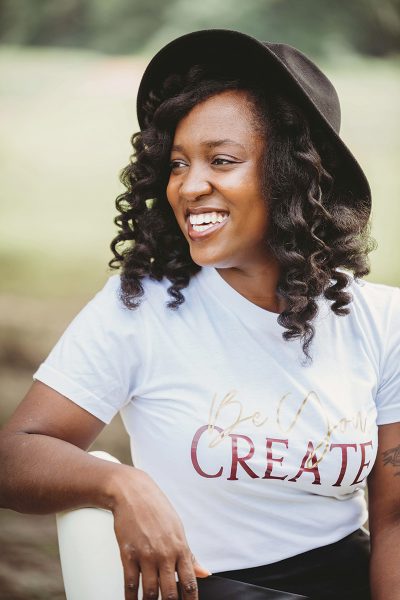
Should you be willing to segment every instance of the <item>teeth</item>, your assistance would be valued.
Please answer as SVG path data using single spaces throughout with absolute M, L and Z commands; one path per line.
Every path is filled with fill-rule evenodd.
M 189 217 L 190 223 L 193 225 L 200 225 L 206 223 L 212 223 L 221 222 L 228 217 L 228 213 L 218 213 L 215 211 L 211 213 L 194 214 L 190 214 Z
M 202 225 L 193 225 L 193 229 L 196 231 L 203 231 L 207 229 L 211 228 L 215 225 L 211 223 L 210 224 Z

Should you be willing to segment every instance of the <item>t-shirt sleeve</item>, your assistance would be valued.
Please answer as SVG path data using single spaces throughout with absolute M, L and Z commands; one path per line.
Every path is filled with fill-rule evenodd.
M 135 387 L 141 376 L 144 358 L 142 349 L 145 345 L 142 335 L 140 306 L 133 310 L 127 309 L 119 298 L 119 276 L 115 275 L 110 278 L 102 290 L 80 311 L 67 328 L 42 364 L 34 374 L 33 379 L 43 382 L 71 400 L 104 422 L 109 423 L 118 411 L 127 404 L 135 393 Z
M 388 309 L 387 329 L 383 347 L 383 351 L 378 388 L 376 396 L 376 404 L 378 413 L 377 420 L 377 425 L 400 422 L 400 288 L 394 287 L 391 302 Z

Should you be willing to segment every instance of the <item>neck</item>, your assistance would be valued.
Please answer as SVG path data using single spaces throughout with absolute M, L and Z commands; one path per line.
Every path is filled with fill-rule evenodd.
M 269 261 L 269 264 L 254 264 L 243 267 L 216 268 L 219 274 L 231 287 L 250 301 L 264 309 L 273 312 L 280 313 L 285 309 L 286 305 L 285 301 L 276 291 L 280 273 L 280 269 L 277 261 Z

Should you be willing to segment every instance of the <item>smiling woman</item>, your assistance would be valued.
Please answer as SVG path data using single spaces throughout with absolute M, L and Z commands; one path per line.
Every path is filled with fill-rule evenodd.
M 198 104 L 186 117 L 182 118 L 176 129 L 171 154 L 171 173 L 166 190 L 166 194 L 177 221 L 189 243 L 191 258 L 198 266 L 212 265 L 216 268 L 229 269 L 249 278 L 248 297 L 258 293 L 260 299 L 264 299 L 264 308 L 274 310 L 275 304 L 270 308 L 270 298 L 274 299 L 278 273 L 277 266 L 266 243 L 268 224 L 268 209 L 261 183 L 265 138 L 257 132 L 252 101 L 244 91 L 229 90 L 218 94 Z M 221 213 L 221 221 L 216 225 L 199 227 L 200 223 L 206 223 L 218 218 L 213 212 Z M 196 215 L 195 224 L 191 225 L 190 215 Z
M 114 257 L 110 264 L 120 270 L 76 317 L 34 375 L 35 382 L 0 437 L 0 505 L 28 512 L 52 512 L 90 505 L 111 510 L 125 576 L 125 598 L 136 600 L 141 576 L 144 600 L 161 596 L 173 600 L 267 599 L 352 600 L 399 600 L 400 480 L 397 475 L 400 434 L 400 289 L 360 280 L 369 271 L 371 195 L 365 173 L 340 137 L 340 105 L 334 86 L 312 61 L 290 45 L 261 42 L 245 34 L 227 30 L 197 31 L 172 41 L 155 55 L 143 75 L 136 101 L 140 128 L 132 137 L 134 154 L 120 176 L 127 190 L 117 198 L 119 232 L 111 244 Z M 85 452 L 98 433 L 120 411 L 130 438 L 134 467 L 102 461 Z M 371 541 L 363 526 L 369 515 L 371 531 Z M 369 514 L 363 489 L 368 481 Z

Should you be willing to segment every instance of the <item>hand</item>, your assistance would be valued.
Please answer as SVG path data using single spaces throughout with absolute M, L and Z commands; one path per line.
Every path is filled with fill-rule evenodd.
M 161 588 L 162 599 L 175 600 L 198 600 L 198 591 L 196 577 L 206 577 L 212 574 L 199 564 L 188 546 L 182 522 L 168 498 L 150 476 L 142 470 L 122 465 L 116 483 L 116 501 L 113 509 L 115 533 L 120 549 L 124 572 L 126 600 L 138 600 L 139 576 L 142 572 L 143 600 L 157 600 Z M 180 592 L 175 577 L 175 571 L 178 575 Z

